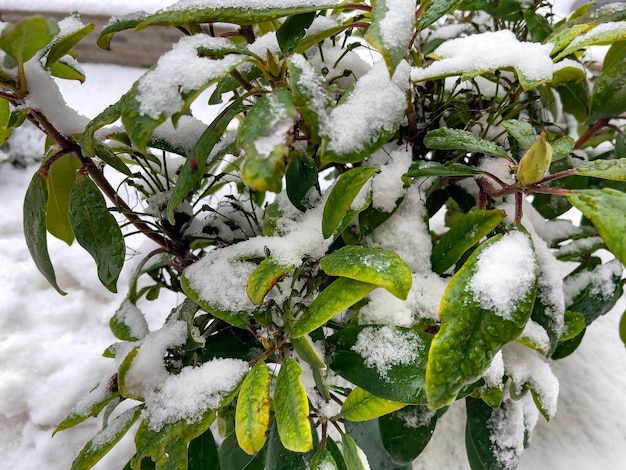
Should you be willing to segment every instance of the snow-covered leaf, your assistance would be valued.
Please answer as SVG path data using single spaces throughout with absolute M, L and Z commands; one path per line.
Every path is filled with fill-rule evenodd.
M 344 402 L 341 409 L 341 415 L 346 419 L 353 421 L 364 421 L 374 419 L 407 406 L 403 403 L 387 400 L 372 394 L 357 386 L 350 393 Z
M 50 74 L 54 77 L 67 80 L 76 80 L 82 83 L 87 80 L 81 67 L 71 56 L 67 55 L 50 66 Z
M 114 34 L 126 30 L 133 29 L 149 15 L 146 12 L 141 11 L 135 12 L 126 15 L 112 18 L 104 27 L 100 33 L 97 42 L 99 47 L 106 50 L 111 50 L 110 44 Z
M 96 262 L 99 278 L 103 285 L 113 292 L 117 290 L 116 284 L 123 265 L 126 252 L 124 237 L 117 222 L 108 209 L 102 194 L 94 182 L 85 175 L 79 174 L 76 178 L 70 192 L 69 199 L 69 220 L 78 243 L 89 252 Z
M 555 57 L 555 62 L 569 55 L 589 46 L 611 44 L 626 39 L 626 21 L 618 21 L 616 22 L 610 22 L 602 23 L 583 33 L 578 35 Z
M 550 55 L 553 56 L 560 52 L 579 36 L 580 36 L 593 28 L 593 25 L 587 24 L 577 24 L 570 27 L 556 31 L 547 38 L 544 42 L 553 44 L 553 48 Z
M 565 341 L 572 339 L 576 337 L 585 329 L 586 325 L 585 321 L 585 317 L 582 313 L 568 310 L 564 314 L 564 327 L 563 332 L 559 340 L 560 342 Z
M 359 204 L 360 207 L 353 207 L 353 203 L 366 182 L 375 174 L 380 171 L 378 167 L 356 167 L 347 171 L 340 176 L 332 189 L 324 207 L 322 222 L 322 232 L 325 238 L 328 238 L 335 233 L 340 233 L 339 229 L 343 228 L 361 211 L 366 208 Z
M 174 124 L 188 109 L 197 96 L 212 83 L 227 74 L 246 59 L 247 49 L 237 46 L 225 38 L 215 38 L 202 33 L 181 38 L 170 51 L 161 56 L 157 64 L 140 78 L 122 99 L 122 121 L 127 130 L 131 141 L 141 152 L 145 152 L 155 129 L 171 116 Z
M 277 378 L 274 394 L 273 403 L 280 440 L 285 448 L 294 452 L 309 452 L 313 447 L 312 432 L 308 417 L 309 413 L 309 406 L 306 391 L 300 380 L 303 371 L 300 365 L 293 358 L 288 358 L 282 365 Z
M 379 286 L 347 278 L 340 277 L 327 286 L 313 301 L 308 308 L 297 321 L 291 333 L 292 337 L 297 338 L 306 334 L 322 326 L 336 315 L 349 308 L 361 300 L 374 289 Z
M 383 446 L 390 455 L 394 462 L 409 464 L 419 456 L 430 441 L 434 431 L 438 416 L 437 412 L 428 409 L 427 405 L 412 405 L 395 412 L 381 416 L 378 421 Z
M 92 157 L 96 155 L 96 143 L 95 132 L 105 126 L 113 123 L 121 117 L 123 98 L 108 106 L 94 118 L 87 125 L 79 140 L 82 153 L 87 157 Z
M 623 217 L 626 212 L 626 194 L 611 188 L 599 189 L 575 190 L 568 198 L 572 205 L 579 209 L 593 224 L 606 243 L 608 247 L 624 266 L 626 264 L 626 237 L 623 236 L 626 231 L 626 218 Z
M 280 192 L 282 185 L 282 178 L 285 172 L 289 157 L 289 145 L 291 141 L 293 128 L 298 116 L 297 110 L 290 92 L 285 89 L 278 89 L 263 96 L 253 105 L 241 126 L 237 139 L 237 145 L 246 153 L 242 168 L 242 177 L 245 184 L 255 191 L 267 191 Z
M 145 317 L 139 308 L 127 298 L 122 303 L 109 322 L 110 328 L 115 337 L 123 341 L 136 341 L 144 337 L 149 331 Z
M 494 143 L 476 136 L 473 133 L 459 129 L 445 128 L 439 128 L 428 133 L 424 139 L 424 143 L 428 148 L 442 150 L 464 150 L 470 152 L 482 153 L 499 157 L 506 158 L 507 156 L 505 149 Z M 476 171 L 471 168 L 467 171 Z
M 186 26 L 192 23 L 233 23 L 241 25 L 257 24 L 266 21 L 272 21 L 285 16 L 290 16 L 332 8 L 339 4 L 340 0 L 323 0 L 319 2 L 313 2 L 306 0 L 292 0 L 286 1 L 270 0 L 252 5 L 242 1 L 239 5 L 235 2 L 221 0 L 202 4 L 197 4 L 179 1 L 168 7 L 148 16 L 137 25 L 138 30 L 157 25 L 164 26 Z
M 264 361 L 259 361 L 247 374 L 242 384 L 238 397 L 235 415 L 235 430 L 239 446 L 246 452 L 251 455 L 258 453 L 264 445 L 269 431 L 270 407 L 270 379 L 267 367 Z
M 215 418 L 215 411 L 209 410 L 192 423 L 182 419 L 173 423 L 166 424 L 157 431 L 151 428 L 149 421 L 144 419 L 137 431 L 135 437 L 136 454 L 131 459 L 131 468 L 141 468 L 141 462 L 145 459 L 151 459 L 159 469 L 168 470 L 177 470 L 187 468 L 188 464 L 188 443 L 208 431 Z
M 432 335 L 401 327 L 373 325 L 345 328 L 331 337 L 328 341 L 334 345 L 334 352 L 331 357 L 331 368 L 341 376 L 372 394 L 385 399 L 401 403 L 426 404 L 426 398 L 424 389 L 425 379 L 426 359 L 432 338 Z
M 433 250 L 431 256 L 432 270 L 441 275 L 457 262 L 466 251 L 476 244 L 498 226 L 503 220 L 505 215 L 503 211 L 495 210 L 473 210 L 462 216 L 454 226 L 447 232 L 443 236 Z
M 405 115 L 407 104 L 406 94 L 409 83 L 409 65 L 403 61 L 397 66 L 394 74 L 391 78 L 383 62 L 378 62 L 364 75 L 358 80 L 354 87 L 345 94 L 338 105 L 331 110 L 327 125 L 327 134 L 323 136 L 321 163 L 352 163 L 359 162 L 383 146 L 396 134 Z
M 439 314 L 442 324 L 431 344 L 426 371 L 426 391 L 429 406 L 435 409 L 451 404 L 464 385 L 478 380 L 489 366 L 494 356 L 503 345 L 515 339 L 522 331 L 531 313 L 536 294 L 538 270 L 532 243 L 528 235 L 521 232 L 510 232 L 505 235 L 496 235 L 480 245 L 451 279 L 442 299 Z
M 112 420 L 85 445 L 73 462 L 71 469 L 76 470 L 90 469 L 112 449 L 115 445 L 128 431 L 138 418 L 143 408 L 143 405 L 136 405 L 121 414 Z
M 311 461 L 311 470 L 338 470 L 337 464 L 330 451 L 326 449 L 320 449 L 313 457 Z
M 91 23 L 75 29 L 69 34 L 63 35 L 63 31 L 61 31 L 61 35 L 57 36 L 53 41 L 50 48 L 47 53 L 45 67 L 48 69 L 54 64 L 71 51 L 77 44 L 91 33 L 95 28 L 95 24 Z M 69 17 L 61 22 L 59 26 L 63 25 L 63 21 L 74 21 L 78 23 L 81 21 L 77 18 L 73 17 Z
M 408 52 L 408 47 L 414 32 L 416 4 L 414 0 L 376 0 L 372 5 L 372 21 L 366 33 L 366 39 L 381 53 L 389 71 L 391 77 L 394 73 L 396 68 Z M 449 3 L 449 0 L 434 0 L 434 4 Z
M 411 271 L 407 264 L 395 253 L 380 247 L 367 247 L 356 245 L 348 245 L 325 256 L 320 263 L 321 268 L 330 276 L 340 276 L 383 287 L 395 296 L 405 301 L 412 284 Z

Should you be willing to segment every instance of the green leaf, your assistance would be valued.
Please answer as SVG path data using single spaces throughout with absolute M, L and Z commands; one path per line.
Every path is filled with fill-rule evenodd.
M 353 421 L 365 421 L 376 418 L 400 409 L 407 406 L 403 403 L 387 400 L 374 395 L 359 387 L 355 387 L 346 399 L 341 409 L 341 415 L 346 419 Z
M 412 278 L 410 269 L 400 256 L 389 250 L 379 247 L 368 247 L 357 245 L 348 245 L 323 257 L 320 263 L 321 268 L 330 276 L 338 276 L 352 279 L 366 283 L 373 284 L 383 287 L 396 297 L 406 301 L 412 282 Z
M 595 26 L 588 24 L 578 24 L 566 29 L 555 31 L 545 39 L 544 43 L 552 43 L 554 47 L 550 53 L 551 57 L 555 55 L 566 47 L 575 39 L 593 28 Z
M 286 182 L 286 189 L 289 200 L 300 211 L 305 212 L 310 205 L 309 199 L 311 188 L 316 188 L 319 194 L 318 170 L 313 159 L 300 152 L 292 152 L 290 162 L 285 172 Z
M 293 452 L 285 448 L 280 437 L 276 420 L 275 419 L 268 439 L 265 466 L 260 469 L 287 470 L 309 470 L 311 460 L 314 454 L 313 450 L 307 453 Z M 236 468 L 231 470 L 240 470 Z
M 550 21 L 544 15 L 536 13 L 533 9 L 524 8 L 522 11 L 530 36 L 533 42 L 542 42 L 554 31 Z
M 49 43 L 58 32 L 58 27 L 54 20 L 48 20 L 40 15 L 25 17 L 22 21 L 5 27 L 0 34 L 0 48 L 16 60 L 18 64 L 23 64 L 29 60 Z
M 112 124 L 121 117 L 122 105 L 124 98 L 123 96 L 120 100 L 104 109 L 101 113 L 89 122 L 81 136 L 79 142 L 83 154 L 87 157 L 91 157 L 95 156 L 96 148 L 94 135 L 97 130 L 108 124 Z
M 128 431 L 140 415 L 145 405 L 141 404 L 127 410 L 112 420 L 87 443 L 80 452 L 72 464 L 71 470 L 81 470 L 91 468 L 111 450 Z
M 430 440 L 434 431 L 437 420 L 437 412 L 430 411 L 426 405 L 417 405 L 408 407 L 381 417 L 378 421 L 382 443 L 394 462 L 409 464 L 421 454 Z
M 77 44 L 91 33 L 95 28 L 95 24 L 91 23 L 86 25 L 79 29 L 74 31 L 70 34 L 57 39 L 54 41 L 47 54 L 45 67 L 48 69 L 54 64 L 71 51 Z M 73 20 L 79 20 L 75 16 Z
M 336 315 L 349 308 L 362 299 L 378 286 L 371 284 L 347 278 L 339 278 L 334 281 L 319 294 L 312 302 L 307 310 L 297 321 L 291 333 L 291 338 L 297 338 L 306 334 L 322 326 Z
M 213 470 L 220 470 L 217 446 L 211 430 L 209 429 L 198 437 L 190 441 L 188 449 L 188 470 L 205 470 L 209 468 Z
M 571 204 L 579 209 L 593 224 L 606 243 L 609 249 L 620 261 L 624 265 L 626 265 L 626 237 L 623 236 L 626 231 L 626 218 L 623 217 L 626 212 L 626 194 L 611 188 L 598 189 L 575 190 L 568 198 Z
M 103 285 L 113 292 L 117 291 L 116 284 L 123 265 L 126 251 L 124 239 L 118 223 L 108 209 L 103 196 L 94 182 L 85 175 L 79 174 L 73 184 L 69 196 L 69 220 L 78 243 L 89 252 L 96 262 L 99 278 Z
M 428 132 L 424 139 L 424 144 L 427 148 L 442 150 L 462 150 L 470 152 L 476 152 L 503 158 L 508 157 L 505 149 L 492 142 L 476 136 L 470 132 L 458 129 L 446 128 L 441 128 Z
M 604 67 L 602 73 L 594 82 L 591 97 L 591 105 L 590 114 L 587 120 L 587 124 L 592 124 L 602 118 L 611 118 L 619 116 L 626 111 L 626 52 L 619 59 L 609 65 Z M 625 29 L 625 39 L 626 37 L 626 27 Z
M 576 167 L 575 171 L 579 175 L 612 180 L 617 181 L 626 181 L 626 158 L 608 160 L 602 159 L 587 161 Z
M 85 421 L 90 417 L 95 417 L 114 399 L 120 395 L 117 390 L 116 375 L 103 382 L 98 383 L 88 394 L 70 413 L 56 428 L 53 433 L 53 437 L 58 432 L 67 429 Z
M 148 16 L 137 25 L 136 29 L 140 30 L 150 26 L 160 25 L 165 26 L 186 26 L 193 23 L 214 23 L 218 22 L 232 23 L 240 25 L 249 25 L 261 23 L 267 21 L 272 21 L 285 16 L 291 16 L 333 8 L 338 4 L 333 1 L 321 1 L 313 5 L 309 2 L 303 1 L 299 4 L 295 2 L 290 3 L 290 6 L 283 6 L 283 2 L 269 1 L 252 7 L 230 7 L 190 6 L 186 7 L 177 5 L 173 5 Z
M 463 386 L 478 380 L 489 366 L 493 357 L 502 346 L 519 336 L 531 314 L 536 294 L 538 270 L 536 258 L 530 237 L 522 232 L 509 232 L 506 236 L 496 235 L 480 245 L 470 256 L 463 266 L 451 279 L 443 296 L 439 313 L 442 324 L 432 341 L 426 369 L 426 391 L 429 406 L 434 410 L 453 403 Z M 525 278 L 516 280 L 516 286 L 501 286 L 511 290 L 498 293 L 497 301 L 490 289 L 494 286 L 485 280 L 504 269 L 511 269 L 510 262 L 516 262 L 515 269 Z M 484 252 L 491 263 L 480 262 Z M 510 259 L 513 252 L 516 259 Z
M 462 2 L 462 0 L 432 0 L 426 4 L 426 7 L 417 21 L 417 29 L 421 31 L 434 23 L 446 14 L 457 8 Z
M 108 165 L 121 173 L 127 176 L 133 176 L 133 174 L 124 161 L 119 156 L 115 154 L 107 144 L 97 141 L 94 144 L 95 155 Z
M 46 209 L 46 224 L 48 232 L 63 241 L 70 245 L 74 242 L 74 234 L 71 227 L 69 217 L 69 201 L 70 191 L 76 178 L 76 172 L 82 166 L 77 158 L 72 154 L 67 154 L 56 160 L 50 167 L 48 175 L 48 190 L 49 196 Z
M 139 308 L 128 298 L 126 298 L 112 317 L 109 322 L 109 326 L 115 337 L 123 341 L 128 341 L 133 342 L 142 339 L 149 331 L 145 317 Z
M 231 431 L 221 443 L 218 450 L 219 462 L 218 470 L 240 470 L 244 469 L 249 470 L 263 470 L 263 466 L 258 465 L 259 459 L 262 459 L 263 455 L 263 451 L 255 456 L 252 456 L 246 453 L 239 447 L 235 433 Z M 206 470 L 206 465 L 200 470 Z
M 581 333 L 586 327 L 585 317 L 582 313 L 568 310 L 564 311 L 564 327 L 559 342 L 567 341 L 576 337 L 581 334 Z
M 308 335 L 304 335 L 297 338 L 290 336 L 290 341 L 299 358 L 303 360 L 313 368 L 321 369 L 325 367 L 324 357 L 322 356 L 320 352 L 314 345 L 311 339 Z
M 264 361 L 259 361 L 247 374 L 242 384 L 237 401 L 235 416 L 235 431 L 239 445 L 245 452 L 251 455 L 257 454 L 264 445 L 269 431 L 270 407 L 270 379 L 267 367 Z
M 537 139 L 536 133 L 533 127 L 530 123 L 521 121 L 514 119 L 510 119 L 502 122 L 502 125 L 507 131 L 520 145 L 524 149 L 529 149 Z
M 352 206 L 355 199 L 365 184 L 372 176 L 380 171 L 378 167 L 356 167 L 347 171 L 340 176 L 331 191 L 324 207 L 322 222 L 322 231 L 324 238 L 328 238 L 332 235 L 337 232 L 337 229 L 347 224 L 356 216 L 358 212 L 354 213 L 357 209 L 363 210 L 364 208 L 353 208 Z
M 216 117 L 203 133 L 196 143 L 190 155 L 181 168 L 170 198 L 167 208 L 167 217 L 171 224 L 175 223 L 174 216 L 174 211 L 196 186 L 201 181 L 207 170 L 213 167 L 221 156 L 219 152 L 213 154 L 213 151 L 223 138 L 228 126 L 237 115 L 246 109 L 241 99 L 237 99 Z
M 368 463 L 363 461 L 362 457 L 365 457 L 365 453 L 360 449 L 352 437 L 348 434 L 344 434 L 342 438 L 342 447 L 346 465 L 349 470 L 367 470 L 369 467 Z
M 468 176 L 485 174 L 484 172 L 475 167 L 461 164 L 442 164 L 437 162 L 427 161 L 417 161 L 412 164 L 403 176 L 411 178 L 416 177 L 429 177 L 433 176 L 437 177 L 456 176 Z
M 300 380 L 303 371 L 300 365 L 293 358 L 288 358 L 282 365 L 276 381 L 273 403 L 280 440 L 286 449 L 295 452 L 309 452 L 313 447 L 312 432 L 308 417 L 309 413 L 309 406 L 306 391 Z
M 431 256 L 432 270 L 441 275 L 445 272 L 459 260 L 466 251 L 475 245 L 497 227 L 501 223 L 505 216 L 504 211 L 494 210 L 472 210 L 461 217 L 455 225 L 443 236 L 439 242 L 433 249 Z
M 23 227 L 26 243 L 32 258 L 40 272 L 55 289 L 62 295 L 67 295 L 60 288 L 57 283 L 56 276 L 50 258 L 48 251 L 47 242 L 46 216 L 48 197 L 48 191 L 46 181 L 39 171 L 34 174 L 25 194 L 23 209 Z
M 163 425 L 158 431 L 151 428 L 147 419 L 140 424 L 135 436 L 136 453 L 131 460 L 131 468 L 141 468 L 141 463 L 146 457 L 155 462 L 157 470 L 184 470 L 188 468 L 188 443 L 208 431 L 211 425 L 215 420 L 215 411 L 211 410 L 203 414 L 201 418 L 190 423 L 184 419 Z
M 366 33 L 366 40 L 380 52 L 387 66 L 390 76 L 393 75 L 397 66 L 404 58 L 408 52 L 409 46 L 413 33 L 413 26 L 415 22 L 415 5 L 410 3 L 396 4 L 389 6 L 386 0 L 377 0 L 372 3 L 372 21 Z
M 579 83 L 568 82 L 559 86 L 556 89 L 560 96 L 563 106 L 563 111 L 572 114 L 579 122 L 583 122 L 587 119 L 589 114 L 590 96 L 588 81 L 584 80 Z
M 363 451 L 363 456 L 367 458 L 368 468 L 379 470 L 410 470 L 413 466 L 393 462 L 389 454 L 385 449 L 382 442 L 377 420 L 368 420 L 370 421 L 356 422 L 349 421 L 345 422 L 346 436 L 352 438 L 359 449 Z M 355 445 L 350 444 L 349 454 L 345 448 L 346 443 L 344 440 L 344 451 L 346 464 L 348 469 L 354 468 L 361 469 L 361 459 L 357 458 Z
M 552 158 L 552 162 L 558 161 L 570 155 L 575 146 L 575 140 L 568 136 L 563 136 L 550 143 L 552 147 L 553 153 Z
M 294 269 L 294 265 L 288 266 L 282 266 L 270 256 L 262 261 L 253 272 L 248 281 L 246 291 L 251 301 L 258 305 L 262 304 L 265 297 L 282 277 Z
M 237 139 L 237 145 L 245 151 L 245 158 L 242 168 L 242 178 L 245 184 L 255 191 L 267 191 L 280 192 L 282 185 L 282 178 L 285 172 L 289 151 L 289 147 L 292 137 L 292 130 L 298 116 L 297 110 L 289 91 L 285 89 L 278 89 L 263 96 L 253 105 L 241 126 Z
M 348 470 L 346 466 L 345 461 L 341 452 L 337 444 L 333 439 L 329 437 L 326 442 L 326 447 L 330 452 L 334 460 L 338 470 Z
M 11 135 L 11 128 L 9 127 L 9 123 L 11 115 L 10 107 L 8 101 L 0 98 L 0 146 L 2 146 Z
M 82 83 L 86 80 L 84 72 L 77 62 L 69 56 L 65 56 L 50 66 L 50 75 L 58 78 L 68 80 L 76 80 Z
M 328 339 L 333 346 L 330 367 L 341 376 L 370 393 L 384 399 L 401 403 L 426 404 L 425 381 L 426 359 L 433 335 L 402 327 L 374 325 L 345 328 Z
M 312 23 L 315 17 L 315 12 L 309 12 L 295 15 L 289 15 L 276 32 L 276 37 L 278 41 L 281 51 L 286 52 L 292 52 L 294 48 L 305 36 L 306 30 Z
M 110 45 L 112 38 L 115 33 L 130 29 L 133 29 L 147 17 L 148 13 L 141 11 L 117 17 L 112 17 L 102 30 L 99 35 L 97 42 L 97 45 L 101 48 L 107 50 L 111 50 Z

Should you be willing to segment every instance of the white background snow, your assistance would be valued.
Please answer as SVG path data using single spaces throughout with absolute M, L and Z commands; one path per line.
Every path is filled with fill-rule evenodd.
M 0 470 L 67 469 L 82 446 L 97 430 L 99 423 L 96 419 L 51 437 L 52 431 L 74 405 L 106 372 L 112 361 L 101 357 L 101 352 L 115 340 L 108 328 L 108 321 L 123 298 L 109 293 L 99 284 L 92 259 L 77 245 L 69 247 L 51 237 L 50 248 L 60 285 L 70 293 L 65 297 L 59 296 L 37 271 L 26 248 L 22 232 L 22 202 L 25 190 L 34 168 L 20 170 L 4 164 L 0 171 Z M 619 316 L 626 308 L 626 302 L 623 298 L 613 311 L 598 320 L 589 328 L 581 347 L 571 356 L 551 364 L 560 382 L 560 393 L 556 417 L 548 424 L 541 417 L 530 447 L 522 455 L 520 469 L 619 469 L 626 463 L 626 349 L 619 339 L 617 331 Z M 115 66 L 86 64 L 86 84 L 64 83 L 61 87 L 70 105 L 79 109 L 91 118 L 122 94 L 143 71 Z M 438 424 L 432 441 L 415 468 L 467 469 L 464 445 L 464 411 L 461 405 L 452 408 Z M 138 9 L 153 10 L 172 2 L 164 1 L 22 1 L 18 8 L 70 10 L 118 14 Z M 126 439 L 97 466 L 101 469 L 121 469 L 132 453 L 132 441 Z M 14 1 L 0 0 L 0 8 L 15 8 Z M 123 278 L 119 284 L 123 295 Z M 558 2 L 558 7 L 569 2 Z

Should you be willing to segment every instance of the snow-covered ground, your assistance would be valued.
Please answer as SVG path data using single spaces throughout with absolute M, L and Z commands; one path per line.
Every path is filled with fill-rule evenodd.
M 100 420 L 93 419 L 76 428 L 64 431 L 52 438 L 51 433 L 80 397 L 86 393 L 107 370 L 112 361 L 101 357 L 101 352 L 115 340 L 108 328 L 108 322 L 124 295 L 124 278 L 119 281 L 121 295 L 112 295 L 99 284 L 92 259 L 77 245 L 69 247 L 50 236 L 50 248 L 60 285 L 70 293 L 64 297 L 59 296 L 39 274 L 27 251 L 22 232 L 22 202 L 25 190 L 34 168 L 22 170 L 3 164 L 0 169 L 0 350 L 0 470 L 67 469 L 82 446 L 97 430 Z M 559 409 L 551 423 L 539 422 L 530 447 L 522 456 L 520 469 L 620 469 L 626 460 L 626 350 L 618 337 L 617 328 L 620 314 L 626 309 L 626 300 L 622 299 L 613 311 L 598 320 L 589 328 L 582 345 L 574 355 L 551 364 L 560 382 Z M 62 88 L 70 106 L 77 108 L 91 118 L 122 94 L 142 72 L 138 69 L 86 64 L 87 83 L 63 83 Z M 415 469 L 467 469 L 464 445 L 463 405 L 454 407 L 438 424 L 433 440 Z M 107 470 L 122 469 L 132 452 L 132 441 L 126 439 L 96 467 Z M 28 4 L 34 9 L 44 4 L 65 9 L 95 10 L 104 2 L 44 2 L 22 0 L 21 6 Z M 111 11 L 111 5 L 125 5 L 126 10 L 153 9 L 173 2 L 136 1 L 132 2 L 109 1 L 101 12 Z M 14 2 L 0 0 L 0 9 Z

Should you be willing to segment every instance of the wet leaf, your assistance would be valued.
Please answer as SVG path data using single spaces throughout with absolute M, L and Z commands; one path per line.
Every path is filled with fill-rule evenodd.
M 103 196 L 94 182 L 86 176 L 79 173 L 71 189 L 69 197 L 69 220 L 78 243 L 89 252 L 96 262 L 99 278 L 103 285 L 113 292 L 117 290 L 116 284 L 123 265 L 126 252 L 124 238 L 117 222 L 108 209 Z
M 578 175 L 612 180 L 617 181 L 626 181 L 626 158 L 619 159 L 613 159 L 609 160 L 601 159 L 585 162 L 575 168 Z
M 458 129 L 446 128 L 440 128 L 429 132 L 424 139 L 424 144 L 427 148 L 442 150 L 463 150 L 469 152 L 475 152 L 498 157 L 506 158 L 507 156 L 505 149 L 490 141 L 477 137 L 471 132 Z
M 421 454 L 432 437 L 437 421 L 437 412 L 430 411 L 426 405 L 414 405 L 383 416 L 378 420 L 379 428 L 383 445 L 394 462 L 409 464 Z
M 405 403 L 396 402 L 384 399 L 370 393 L 359 387 L 355 387 L 345 400 L 341 410 L 341 415 L 346 419 L 353 421 L 365 421 L 379 417 L 405 407 Z
M 55 161 L 50 167 L 48 175 L 48 190 L 49 196 L 46 209 L 46 224 L 48 232 L 71 246 L 75 238 L 69 219 L 69 201 L 70 191 L 76 177 L 76 172 L 82 166 L 77 158 L 72 154 L 67 154 Z
M 395 296 L 406 301 L 412 283 L 412 278 L 410 269 L 400 256 L 395 253 L 380 247 L 366 247 L 358 245 L 350 245 L 341 248 L 323 257 L 320 264 L 325 273 L 331 276 L 339 276 L 383 287 Z

